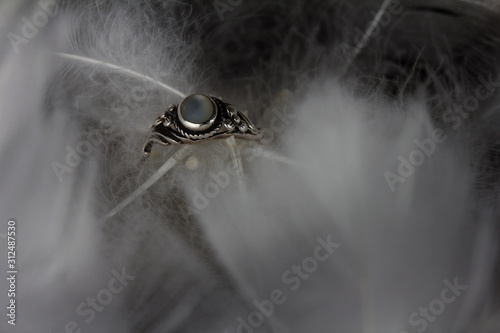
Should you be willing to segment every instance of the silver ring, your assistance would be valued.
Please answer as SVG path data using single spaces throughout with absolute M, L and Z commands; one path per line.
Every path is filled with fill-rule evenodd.
M 220 98 L 199 94 L 193 94 L 185 98 L 178 106 L 174 104 L 170 105 L 163 115 L 159 116 L 151 128 L 146 139 L 143 149 L 144 155 L 149 155 L 154 144 L 159 144 L 165 146 L 176 144 L 192 144 L 207 140 L 231 136 L 251 140 L 259 140 L 262 136 L 262 132 L 250 122 L 250 121 L 242 112 L 238 111 L 230 104 L 223 102 Z

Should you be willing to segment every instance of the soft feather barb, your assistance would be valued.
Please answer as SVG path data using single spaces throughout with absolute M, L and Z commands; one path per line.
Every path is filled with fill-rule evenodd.
M 0 248 L 5 249 L 6 221 L 16 220 L 16 327 L 0 318 L 1 332 L 50 332 L 302 332 L 460 332 L 489 333 L 498 331 L 498 204 L 500 161 L 498 125 L 500 30 L 498 0 L 420 1 L 296 1 L 272 0 L 264 2 L 147 0 L 138 2 L 113 0 L 59 1 L 56 16 L 44 11 L 50 0 L 1 3 L 0 36 L 5 37 L 0 52 L 0 104 L 4 121 L 0 122 Z M 262 140 L 249 142 L 232 138 L 178 147 L 155 147 L 149 159 L 141 162 L 144 139 L 155 118 L 190 93 L 218 95 L 243 110 L 264 133 Z M 9 32 L 25 38 L 16 54 L 9 40 Z M 6 306 L 10 282 L 0 280 L 1 303 Z M 31 39 L 21 35 L 32 27 L 38 32 Z

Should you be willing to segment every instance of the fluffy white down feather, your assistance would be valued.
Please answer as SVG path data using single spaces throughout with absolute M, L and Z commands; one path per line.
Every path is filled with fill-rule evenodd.
M 472 67 L 449 57 L 445 50 L 415 48 L 425 65 L 386 63 L 385 37 L 403 49 L 404 36 L 412 36 L 414 27 L 396 20 L 361 53 L 346 74 L 343 61 L 337 58 L 338 36 L 349 36 L 359 23 L 348 6 L 368 12 L 379 9 L 381 3 L 357 1 L 350 5 L 336 1 L 323 1 L 304 7 L 316 14 L 330 5 L 340 22 L 318 27 L 317 45 L 291 32 L 280 45 L 263 47 L 255 68 L 231 72 L 251 59 L 237 44 L 239 23 L 272 14 L 287 28 L 285 16 L 299 15 L 309 24 L 308 12 L 282 1 L 235 6 L 221 22 L 212 4 L 151 1 L 137 3 L 114 1 L 61 1 L 53 18 L 15 52 L 8 33 L 22 34 L 24 20 L 41 11 L 40 2 L 2 3 L 0 70 L 0 172 L 0 264 L 2 277 L 7 275 L 7 221 L 16 220 L 16 326 L 11 325 L 4 311 L 0 320 L 0 332 L 440 332 L 498 332 L 500 328 L 498 293 L 498 166 L 494 154 L 498 141 L 498 92 L 492 91 L 470 117 L 448 119 L 441 117 L 456 101 L 473 93 L 480 84 L 469 77 L 489 77 L 495 82 L 495 55 L 500 47 L 498 25 L 487 29 L 491 49 L 484 48 L 481 39 L 464 59 L 474 61 Z M 111 218 L 100 219 L 149 178 L 177 149 L 156 146 L 150 159 L 140 163 L 142 143 L 152 122 L 168 105 L 183 100 L 175 91 L 137 78 L 124 69 L 146 75 L 185 94 L 200 92 L 220 96 L 242 109 L 249 108 L 248 116 L 267 133 L 260 144 L 237 140 L 237 149 L 230 140 L 216 140 L 191 146 L 186 156 L 141 196 Z M 449 34 L 449 49 L 471 35 L 462 29 L 471 19 L 480 34 L 479 22 L 499 22 L 498 1 L 461 2 L 472 18 L 447 1 L 416 5 L 402 1 L 435 30 L 438 14 L 445 10 L 458 12 L 462 25 L 450 21 L 438 37 Z M 402 158 L 414 161 L 420 144 L 436 137 L 429 154 L 418 154 L 424 160 L 404 177 L 390 184 L 387 171 L 397 176 Z M 272 40 L 262 25 L 248 30 L 249 52 Z M 9 281 L 0 279 L 0 303 L 5 311 L 9 303 Z M 241 154 L 244 175 L 234 174 L 234 155 Z M 89 155 L 68 160 L 68 152 L 84 147 Z M 468 287 L 457 290 L 453 301 L 443 302 L 443 295 L 454 295 L 449 283 Z M 440 313 L 427 320 L 421 310 L 430 307 Z M 208 37 L 217 36 L 221 48 L 208 48 Z M 429 65 L 444 52 L 438 69 Z M 392 26 L 403 32 L 393 40 Z M 59 53 L 77 55 L 79 59 L 68 59 Z M 270 309 L 268 299 L 280 300 Z M 395 79 L 393 70 L 404 74 Z M 70 170 L 59 167 L 74 163 Z M 374 72 L 363 72 L 370 64 Z M 232 53 L 223 53 L 232 44 Z

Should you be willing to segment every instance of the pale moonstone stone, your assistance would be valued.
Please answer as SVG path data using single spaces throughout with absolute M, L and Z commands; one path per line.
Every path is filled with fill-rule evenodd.
M 215 112 L 214 107 L 210 99 L 203 95 L 192 95 L 183 100 L 181 105 L 180 114 L 183 119 L 191 123 L 197 124 L 201 124 L 205 123 L 210 120 Z

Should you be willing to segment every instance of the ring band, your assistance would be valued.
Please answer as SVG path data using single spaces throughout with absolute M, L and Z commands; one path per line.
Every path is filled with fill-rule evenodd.
M 143 149 L 144 154 L 149 155 L 154 144 L 159 144 L 165 146 L 176 144 L 190 144 L 197 143 L 201 141 L 232 136 L 250 140 L 259 140 L 262 136 L 262 132 L 250 122 L 250 121 L 242 112 L 238 111 L 230 104 L 224 102 L 220 99 L 212 96 L 198 94 L 194 94 L 186 97 L 178 106 L 174 104 L 170 105 L 163 115 L 159 116 L 151 128 L 146 139 Z

